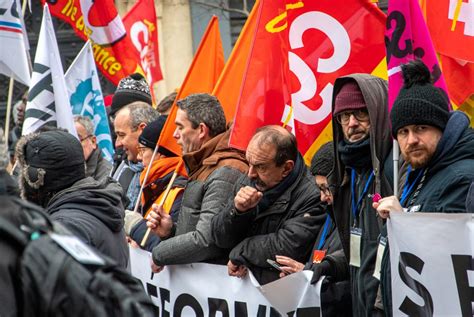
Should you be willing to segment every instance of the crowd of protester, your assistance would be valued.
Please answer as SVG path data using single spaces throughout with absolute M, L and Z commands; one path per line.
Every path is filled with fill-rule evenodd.
M 432 85 L 429 69 L 421 62 L 415 61 L 402 66 L 404 85 L 389 114 L 387 105 L 388 91 L 386 80 L 366 74 L 354 74 L 336 79 L 332 99 L 333 141 L 321 146 L 308 167 L 299 153 L 295 136 L 281 126 L 265 126 L 256 130 L 245 152 L 228 146 L 231 126 L 227 124 L 220 101 L 206 93 L 194 94 L 177 101 L 176 128 L 173 136 L 182 150 L 182 157 L 165 147 L 156 147 L 176 93 L 165 98 L 155 110 L 147 83 L 142 76 L 134 74 L 121 81 L 112 100 L 110 119 L 115 135 L 116 150 L 125 153 L 112 166 L 101 157 L 91 120 L 85 117 L 75 117 L 79 140 L 65 131 L 49 128 L 21 137 L 18 130 L 13 160 L 18 164 L 17 173 L 11 177 L 5 172 L 10 159 L 5 146 L 2 155 L 0 196 L 16 196 L 41 206 L 53 221 L 60 223 L 83 241 L 126 268 L 129 261 L 127 242 L 152 252 L 152 272 L 159 273 L 167 265 L 202 262 L 226 265 L 230 276 L 244 278 L 250 271 L 262 285 L 302 270 L 312 270 L 314 284 L 324 275 L 321 298 L 323 314 L 327 316 L 391 316 L 390 257 L 384 256 L 380 281 L 374 275 L 378 244 L 387 237 L 386 220 L 393 212 L 426 212 L 465 213 L 474 211 L 474 134 L 468 117 L 462 112 L 450 110 L 449 100 L 443 91 Z M 393 182 L 392 137 L 399 142 L 402 157 L 399 167 L 399 196 L 394 196 Z M 19 106 L 18 120 L 22 120 L 22 110 Z M 278 271 L 268 260 L 280 265 Z M 0 306 L 8 297 L 1 296 Z M 7 247 L 0 242 L 0 251 Z

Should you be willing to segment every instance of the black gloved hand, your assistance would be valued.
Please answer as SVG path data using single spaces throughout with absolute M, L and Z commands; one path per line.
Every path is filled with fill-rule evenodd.
M 329 261 L 323 260 L 322 262 L 318 263 L 313 263 L 311 270 L 313 271 L 313 275 L 311 280 L 311 284 L 314 284 L 318 282 L 321 276 L 330 276 L 331 270 L 331 265 Z

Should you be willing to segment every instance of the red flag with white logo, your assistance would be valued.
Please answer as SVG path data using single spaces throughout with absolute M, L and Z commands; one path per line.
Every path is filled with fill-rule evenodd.
M 126 31 L 130 38 L 141 66 L 144 72 L 148 82 L 151 85 L 163 79 L 159 61 L 158 36 L 156 13 L 153 0 L 138 0 L 136 3 L 124 17 L 123 21 Z
M 263 1 L 257 24 L 257 29 L 237 110 L 233 132 L 230 142 L 236 148 L 245 149 L 252 135 L 258 127 L 270 124 L 284 125 L 296 135 L 300 152 L 304 154 L 308 162 L 319 146 L 331 138 L 331 100 L 334 80 L 339 77 L 352 73 L 375 73 L 381 69 L 385 69 L 377 74 L 386 78 L 386 66 L 384 68 L 385 49 L 383 39 L 385 24 L 385 15 L 375 6 L 367 1 L 358 0 L 280 1 Z

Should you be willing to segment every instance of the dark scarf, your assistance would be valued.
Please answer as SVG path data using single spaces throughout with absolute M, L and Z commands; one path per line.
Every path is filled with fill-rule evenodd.
M 265 211 L 295 182 L 305 166 L 302 158 L 300 154 L 298 154 L 293 170 L 282 180 L 279 184 L 272 188 L 263 192 L 263 196 L 257 206 L 257 213 Z
M 368 137 L 354 143 L 349 143 L 342 139 L 338 144 L 338 150 L 340 154 L 342 163 L 347 167 L 358 169 L 366 168 L 371 166 L 370 138 Z

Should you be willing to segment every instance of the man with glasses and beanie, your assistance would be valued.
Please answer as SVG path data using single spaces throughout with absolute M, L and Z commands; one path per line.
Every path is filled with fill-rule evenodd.
M 108 177 L 113 165 L 103 158 L 101 150 L 98 146 L 97 139 L 94 133 L 94 125 L 91 119 L 85 116 L 75 116 L 74 120 L 77 133 L 82 146 L 86 163 L 86 177 L 90 176 L 97 180 L 101 180 L 104 178 Z
M 374 316 L 383 315 L 383 308 L 375 305 L 379 281 L 373 277 L 378 245 L 378 240 L 383 223 L 372 206 L 372 200 L 375 194 L 384 196 L 393 194 L 390 180 L 384 175 L 384 163 L 392 149 L 392 141 L 389 129 L 389 120 L 387 104 L 387 84 L 385 80 L 366 74 L 354 74 L 339 78 L 335 81 L 332 102 L 333 138 L 335 145 L 335 165 L 333 173 L 329 177 L 329 183 L 335 185 L 332 211 L 340 237 L 346 261 L 349 266 L 352 300 L 352 311 L 354 316 Z M 333 272 L 335 277 L 341 276 L 342 272 Z
M 351 299 L 348 268 L 343 254 L 342 247 L 335 224 L 328 212 L 327 212 L 324 226 L 319 232 L 309 259 L 305 264 L 288 257 L 277 255 L 275 260 L 282 265 L 282 273 L 280 273 L 280 277 L 305 270 L 313 270 L 312 284 L 318 282 L 321 276 L 326 276 L 321 287 L 321 307 L 323 316 L 350 316 L 352 311 L 351 306 Z M 320 191 L 321 201 L 326 204 L 326 210 L 332 209 L 333 198 L 331 190 L 334 188 L 328 184 L 327 177 L 333 169 L 334 161 L 334 144 L 332 141 L 323 145 L 312 158 L 310 170 Z M 332 272 L 334 267 L 334 271 L 345 271 L 345 274 L 341 274 L 336 281 Z

